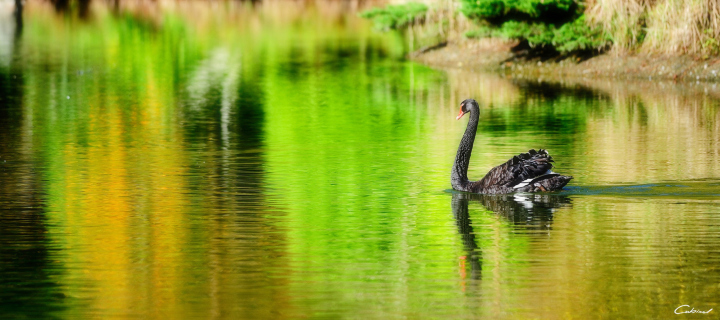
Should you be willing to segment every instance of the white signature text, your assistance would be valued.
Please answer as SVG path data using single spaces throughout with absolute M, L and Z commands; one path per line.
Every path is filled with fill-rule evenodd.
M 695 313 L 701 313 L 706 314 L 710 313 L 713 309 L 710 309 L 706 311 L 695 310 L 694 308 L 691 308 L 691 310 L 681 311 L 677 311 L 680 309 L 684 307 L 690 308 L 690 306 L 688 305 L 682 305 L 675 309 L 674 313 L 676 314 Z

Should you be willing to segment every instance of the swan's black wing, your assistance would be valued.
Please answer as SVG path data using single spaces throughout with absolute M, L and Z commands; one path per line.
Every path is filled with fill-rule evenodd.
M 481 192 L 494 193 L 493 189 L 513 189 L 513 187 L 526 183 L 535 182 L 531 179 L 542 177 L 541 179 L 550 178 L 554 175 L 548 175 L 550 169 L 553 167 L 552 162 L 554 162 L 545 149 L 541 149 L 538 151 L 532 149 L 527 153 L 523 153 L 515 156 L 505 163 L 498 166 L 490 170 L 485 177 L 473 185 L 476 192 Z

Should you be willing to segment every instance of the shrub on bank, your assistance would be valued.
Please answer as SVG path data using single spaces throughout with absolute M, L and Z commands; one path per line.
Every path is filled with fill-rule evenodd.
M 481 25 L 478 29 L 467 32 L 466 37 L 500 37 L 525 41 L 532 48 L 548 49 L 556 51 L 561 54 L 568 54 L 581 51 L 601 50 L 607 47 L 611 42 L 611 37 L 600 28 L 589 25 L 583 14 L 584 8 L 579 1 L 572 0 L 461 0 L 461 12 Z
M 579 5 L 575 0 L 461 0 L 461 7 L 460 11 L 469 18 L 479 20 L 484 20 L 496 25 L 512 20 L 517 21 L 540 21 L 549 23 L 556 22 L 566 22 L 577 16 Z
M 401 5 L 389 5 L 384 8 L 373 8 L 360 13 L 361 17 L 369 19 L 373 21 L 376 28 L 382 30 L 400 29 L 406 27 L 414 22 L 421 22 L 424 18 L 428 8 L 425 4 L 411 2 Z

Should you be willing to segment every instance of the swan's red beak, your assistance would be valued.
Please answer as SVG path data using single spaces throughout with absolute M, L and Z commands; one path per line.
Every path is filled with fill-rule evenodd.
M 456 120 L 458 120 L 463 117 L 465 113 L 461 110 L 463 109 L 461 109 L 460 112 L 456 118 Z

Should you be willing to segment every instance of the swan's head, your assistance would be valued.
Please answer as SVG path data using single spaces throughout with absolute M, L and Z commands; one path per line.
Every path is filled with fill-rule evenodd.
M 456 118 L 456 120 L 458 120 L 462 117 L 467 113 L 468 113 L 472 110 L 479 110 L 479 107 L 477 102 L 473 99 L 466 99 L 461 103 L 461 107 L 460 112 Z

